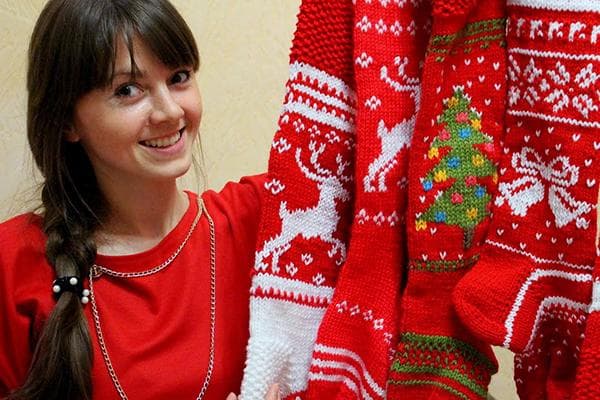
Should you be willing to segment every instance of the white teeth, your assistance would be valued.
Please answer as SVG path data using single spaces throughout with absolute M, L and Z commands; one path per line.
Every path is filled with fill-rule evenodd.
M 157 148 L 168 147 L 178 142 L 182 135 L 181 131 L 178 131 L 178 132 L 168 137 L 153 140 L 143 141 L 142 144 L 146 146 L 153 147 Z

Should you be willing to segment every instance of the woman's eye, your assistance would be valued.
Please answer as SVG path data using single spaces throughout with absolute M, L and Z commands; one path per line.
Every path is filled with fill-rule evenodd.
M 120 87 L 116 90 L 115 95 L 118 97 L 133 97 L 139 94 L 140 90 L 138 87 L 133 84 L 127 84 Z
M 182 83 L 185 82 L 190 79 L 190 75 L 191 75 L 190 71 L 185 70 L 177 72 L 172 78 L 171 81 L 174 84 Z

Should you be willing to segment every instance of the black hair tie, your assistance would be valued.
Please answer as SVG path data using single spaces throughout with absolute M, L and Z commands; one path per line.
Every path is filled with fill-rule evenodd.
M 90 293 L 88 289 L 83 289 L 83 280 L 78 277 L 74 276 L 65 276 L 58 278 L 53 281 L 52 290 L 54 294 L 56 300 L 58 300 L 61 294 L 65 292 L 71 292 L 77 295 L 81 300 L 82 304 L 87 304 L 89 301 L 89 297 Z

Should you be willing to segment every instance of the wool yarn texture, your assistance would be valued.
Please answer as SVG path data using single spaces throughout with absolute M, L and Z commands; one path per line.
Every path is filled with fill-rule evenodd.
M 353 192 L 353 170 L 355 139 L 356 94 L 353 72 L 353 0 L 304 0 L 301 4 L 290 56 L 290 71 L 283 108 L 270 153 L 267 182 L 251 288 L 250 313 L 250 334 L 245 371 L 241 389 L 241 398 L 245 400 L 263 400 L 270 384 L 279 383 L 284 398 L 301 397 L 307 388 L 309 367 L 319 325 L 327 307 L 331 302 L 340 267 L 346 258 Z
M 515 352 L 515 378 L 521 398 L 564 398 L 572 395 L 580 346 L 585 348 L 576 379 L 581 388 L 595 361 L 593 339 L 584 340 L 584 329 L 592 295 L 598 185 L 599 71 L 600 7 L 596 1 L 544 0 L 302 0 L 290 58 L 290 76 L 278 131 L 273 140 L 251 291 L 250 337 L 241 397 L 245 400 L 263 399 L 270 384 L 278 382 L 286 399 L 317 399 L 486 398 L 488 382 L 498 367 L 489 344 L 505 346 Z M 593 323 L 586 334 L 594 338 Z
M 432 2 L 432 31 L 427 50 L 422 80 L 423 102 L 418 114 L 409 163 L 407 229 L 408 248 L 407 283 L 403 293 L 399 337 L 388 383 L 388 399 L 485 399 L 490 378 L 497 371 L 497 364 L 490 346 L 475 338 L 458 319 L 452 305 L 452 291 L 458 282 L 479 258 L 490 219 L 490 205 L 498 183 L 497 167 L 500 151 L 500 142 L 504 131 L 503 120 L 506 88 L 505 73 L 505 9 L 503 0 L 483 1 L 461 1 L 448 0 Z
M 319 330 L 310 368 L 307 399 L 386 399 L 387 377 L 396 339 L 402 268 L 405 263 L 404 216 L 406 212 L 408 157 L 421 96 L 421 74 L 430 27 L 430 8 L 426 1 L 372 1 L 358 0 L 354 8 L 354 73 L 357 92 L 356 145 L 354 177 L 354 216 L 351 228 L 348 257 L 338 278 L 333 297 Z
M 492 222 L 480 260 L 458 285 L 454 293 L 454 304 L 462 320 L 476 336 L 489 343 L 506 347 L 515 352 L 515 381 L 521 398 L 570 399 L 592 290 L 592 272 L 595 260 L 596 210 L 600 165 L 598 160 L 600 119 L 598 74 L 600 70 L 600 3 L 595 1 L 539 0 L 508 0 L 508 86 L 506 114 L 506 130 L 500 167 L 500 181 L 494 203 Z
M 593 399 L 600 398 L 600 382 L 598 382 L 598 367 L 600 364 L 600 254 L 597 249 L 597 255 L 593 273 L 593 282 L 592 299 L 590 305 L 584 333 L 582 338 L 581 351 L 577 368 L 572 399 L 579 400 Z

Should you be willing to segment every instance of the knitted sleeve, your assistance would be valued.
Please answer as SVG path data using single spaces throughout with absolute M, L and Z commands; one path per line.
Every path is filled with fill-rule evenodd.
M 352 166 L 356 109 L 352 65 L 352 39 L 353 9 L 352 0 L 304 0 L 301 5 L 290 57 L 290 75 L 278 130 L 273 140 L 265 186 L 267 193 L 263 207 L 251 288 L 250 313 L 250 337 L 247 349 L 247 359 L 241 395 L 244 400 L 263 399 L 270 384 L 279 382 L 284 396 L 299 394 L 306 388 L 308 370 L 318 326 L 331 299 L 339 268 L 345 259 L 352 193 Z

